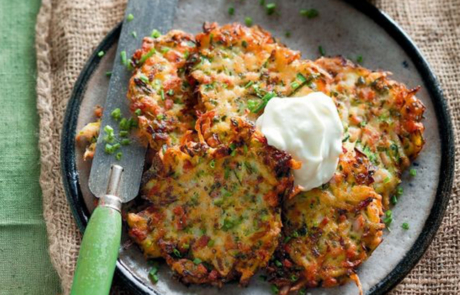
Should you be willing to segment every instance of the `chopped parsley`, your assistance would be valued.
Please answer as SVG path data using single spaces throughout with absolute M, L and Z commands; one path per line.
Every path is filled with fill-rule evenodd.
M 291 38 L 291 32 L 290 31 L 286 31 L 285 33 L 285 37 L 289 38 L 290 36 Z
M 412 170 L 411 168 L 409 172 L 410 176 L 412 176 L 413 177 L 417 175 L 417 173 L 416 169 L 412 168 Z
M 300 10 L 300 15 L 307 17 L 309 19 L 317 18 L 315 17 L 319 16 L 319 14 L 318 10 L 314 9 L 304 9 Z
M 405 222 L 400 226 L 405 230 L 409 230 L 409 224 L 406 222 Z
M 132 31 L 131 34 L 133 37 L 133 38 L 137 39 L 137 32 L 136 31 Z
M 134 19 L 134 15 L 130 13 L 130 15 L 129 13 L 126 19 L 128 22 L 132 21 Z
M 363 61 L 363 56 L 361 55 L 359 55 L 356 60 L 358 63 L 362 63 Z
M 197 265 L 203 262 L 202 261 L 202 260 L 198 258 L 195 258 L 193 261 L 194 264 Z
M 97 53 L 98 57 L 103 57 L 105 54 L 105 52 L 101 50 L 102 51 L 100 51 Z
M 271 290 L 273 294 L 279 294 L 279 288 L 277 286 L 273 285 L 271 285 Z
M 230 15 L 234 15 L 235 11 L 235 9 L 232 5 L 230 8 L 229 6 L 228 13 Z
M 279 260 L 275 260 L 275 265 L 278 267 L 282 267 L 283 265 Z
M 143 113 L 142 112 L 141 109 L 136 109 L 135 112 L 136 115 L 139 116 Z
M 115 157 L 116 157 L 117 160 L 121 160 L 122 156 L 122 152 L 118 152 Z
M 108 71 L 104 74 L 108 77 L 110 77 L 112 74 L 112 72 L 110 71 Z

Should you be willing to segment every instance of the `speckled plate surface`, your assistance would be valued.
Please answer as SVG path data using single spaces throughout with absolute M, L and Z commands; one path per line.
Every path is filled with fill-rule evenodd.
M 383 13 L 364 1 L 322 0 L 288 1 L 276 1 L 278 14 L 268 16 L 257 1 L 195 0 L 180 0 L 176 13 L 174 28 L 193 33 L 200 32 L 203 21 L 216 21 L 221 24 L 232 22 L 243 22 L 246 16 L 252 17 L 255 24 L 261 25 L 291 48 L 302 51 L 304 58 L 314 59 L 319 56 L 318 49 L 321 45 L 327 55 L 340 55 L 355 60 L 362 55 L 364 67 L 389 71 L 393 73 L 393 79 L 403 82 L 409 87 L 423 86 L 417 97 L 427 106 L 425 124 L 426 146 L 415 163 L 417 171 L 417 177 L 403 176 L 404 194 L 393 211 L 394 220 L 392 232 L 385 231 L 385 240 L 358 271 L 366 294 L 383 294 L 387 292 L 403 279 L 425 252 L 440 224 L 447 204 L 452 184 L 454 167 L 453 136 L 450 118 L 438 82 L 420 52 L 400 28 Z M 83 230 L 94 207 L 94 201 L 87 184 L 91 164 L 82 161 L 82 148 L 75 145 L 75 132 L 93 119 L 93 109 L 96 104 L 104 105 L 108 83 L 105 72 L 111 70 L 120 27 L 116 27 L 95 50 L 77 81 L 65 118 L 62 142 L 62 171 L 68 199 L 79 227 Z M 149 264 L 136 246 L 121 247 L 117 267 L 116 280 L 121 280 L 137 294 L 270 294 L 269 283 L 262 282 L 255 277 L 247 288 L 240 288 L 235 284 L 229 284 L 220 289 L 196 286 L 186 287 L 174 280 L 167 266 L 162 266 L 159 273 L 160 281 L 154 285 L 148 278 Z M 330 289 L 311 289 L 310 294 L 357 294 L 357 288 L 351 283 L 344 286 Z M 299 15 L 299 9 L 316 8 L 320 14 L 317 18 L 309 19 Z M 226 12 L 231 4 L 235 7 L 235 15 L 231 16 Z M 410 230 L 406 231 L 399 226 L 404 222 L 410 223 Z M 101 59 L 95 54 L 101 49 L 107 54 Z M 124 232 L 122 244 L 129 240 Z M 289 38 L 285 37 L 286 30 L 292 32 Z M 132 42 L 141 43 L 141 37 Z

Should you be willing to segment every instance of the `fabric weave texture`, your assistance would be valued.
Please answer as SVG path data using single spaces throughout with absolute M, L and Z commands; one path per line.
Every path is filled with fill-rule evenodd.
M 38 77 L 37 86 L 37 105 L 40 117 L 40 133 L 41 169 L 40 182 L 43 192 L 44 216 L 46 221 L 52 262 L 60 277 L 64 292 L 68 293 L 71 283 L 78 252 L 81 236 L 75 224 L 65 196 L 60 169 L 60 141 L 64 112 L 75 82 L 88 57 L 103 38 L 123 17 L 127 0 L 43 0 L 36 26 L 36 41 Z M 460 57 L 460 0 L 374 0 L 370 1 L 391 16 L 411 37 L 419 47 L 438 76 L 450 108 L 455 134 L 460 126 Z M 427 294 L 460 294 L 460 207 L 458 162 L 456 166 L 456 175 L 450 203 L 441 227 L 429 249 L 415 268 L 391 293 L 416 295 Z M 113 294 L 130 294 L 115 282 Z M 456 136 L 455 144 L 456 160 L 460 158 L 460 142 Z

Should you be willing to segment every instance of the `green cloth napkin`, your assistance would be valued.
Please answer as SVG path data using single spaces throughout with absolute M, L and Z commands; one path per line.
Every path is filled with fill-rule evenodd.
M 36 62 L 34 46 L 34 30 L 36 18 L 40 5 L 40 0 L 0 1 L 0 193 L 0 295 L 37 294 L 56 294 L 60 293 L 59 280 L 50 262 L 45 224 L 42 215 L 42 200 L 40 187 L 38 181 L 39 174 L 38 123 L 35 88 L 36 78 Z

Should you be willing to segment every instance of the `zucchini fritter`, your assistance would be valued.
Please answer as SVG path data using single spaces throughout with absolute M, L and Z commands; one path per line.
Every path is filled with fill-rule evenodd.
M 267 32 L 257 26 L 249 28 L 236 23 L 219 27 L 216 23 L 209 24 L 205 23 L 204 32 L 196 36 L 197 48 L 197 53 L 191 57 L 191 64 L 190 75 L 196 82 L 196 87 L 198 94 L 198 102 L 203 112 L 213 112 L 213 117 L 216 122 L 204 135 L 204 139 L 211 147 L 227 141 L 226 134 L 231 125 L 230 121 L 232 117 L 237 116 L 242 117 L 251 121 L 255 121 L 268 101 L 275 96 L 284 97 L 293 95 L 301 88 L 317 91 L 323 90 L 325 85 L 318 67 L 313 62 L 301 60 L 299 52 L 290 49 L 279 43 Z
M 389 80 L 385 72 L 372 72 L 341 58 L 321 58 L 315 63 L 330 75 L 326 93 L 334 98 L 345 130 L 343 148 L 344 152 L 340 158 L 337 171 L 331 181 L 319 188 L 300 193 L 284 203 L 283 214 L 283 229 L 284 239 L 269 269 L 271 281 L 282 289 L 284 293 L 306 287 L 324 286 L 328 287 L 344 284 L 351 278 L 359 285 L 356 269 L 382 241 L 382 231 L 385 225 L 382 220 L 383 208 L 388 209 L 389 201 L 401 179 L 401 173 L 419 153 L 424 144 L 422 119 L 425 106 L 414 96 L 418 89 L 409 90 L 402 84 Z
M 150 147 L 157 150 L 165 144 L 170 145 L 178 144 L 183 136 L 193 130 L 193 124 L 196 119 L 193 108 L 194 103 L 193 88 L 189 83 L 185 72 L 188 55 L 195 53 L 196 49 L 193 36 L 180 31 L 173 30 L 167 34 L 156 38 L 147 37 L 143 39 L 142 48 L 136 51 L 131 60 L 131 64 L 135 69 L 129 85 L 128 98 L 131 104 L 130 106 L 133 113 L 137 113 L 140 135 L 148 141 Z
M 138 214 L 130 213 L 127 218 L 130 229 L 129 233 L 142 248 L 148 258 L 164 257 L 181 281 L 185 283 L 203 284 L 207 283 L 219 286 L 228 281 L 238 279 L 244 286 L 259 268 L 265 267 L 277 246 L 277 241 L 281 231 L 281 221 L 279 201 L 292 187 L 293 180 L 289 168 L 290 157 L 285 153 L 268 146 L 264 137 L 250 125 L 244 126 L 242 120 L 237 128 L 233 128 L 231 147 L 214 149 L 200 143 L 190 142 L 184 145 L 172 147 L 161 153 L 152 167 L 144 176 L 145 183 L 142 188 L 142 193 L 151 203 L 150 207 Z

